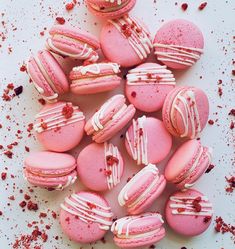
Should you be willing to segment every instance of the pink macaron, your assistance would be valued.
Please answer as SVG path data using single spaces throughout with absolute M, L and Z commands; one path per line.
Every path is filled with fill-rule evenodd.
M 38 141 L 43 145 L 45 149 L 58 152 L 62 152 L 67 151 L 77 146 L 83 137 L 85 122 L 85 117 L 79 107 L 74 105 L 69 102 L 64 102 L 60 101 L 60 102 L 45 105 L 42 109 L 36 116 L 36 121 L 34 127 Z
M 125 206 L 130 214 L 134 215 L 143 213 L 147 209 L 151 206 L 156 199 L 161 195 L 164 190 L 166 185 L 166 181 L 164 176 L 159 174 L 158 168 L 154 164 L 149 164 L 136 174 L 123 188 L 120 192 L 118 197 L 118 201 L 121 206 Z
M 53 52 L 63 56 L 67 56 L 75 59 L 84 60 L 91 62 L 96 62 L 99 57 L 97 51 L 100 47 L 99 40 L 93 35 L 85 31 L 78 28 L 73 27 L 66 25 L 54 25 L 49 32 L 51 37 L 47 39 L 46 46 L 49 50 Z
M 51 102 L 56 102 L 59 95 L 63 94 L 69 91 L 69 84 L 64 72 L 59 64 L 52 54 L 49 51 L 43 50 L 38 52 L 35 56 L 31 56 L 28 62 L 27 69 L 29 75 L 33 82 L 36 89 L 39 93 L 46 101 Z
M 152 117 L 143 116 L 133 121 L 131 125 L 126 133 L 125 145 L 128 153 L 137 163 L 137 165 L 147 165 L 150 163 L 154 164 L 159 162 L 163 160 L 167 156 L 171 149 L 172 145 L 172 137 L 165 128 L 162 121 Z
M 70 239 L 79 243 L 90 243 L 94 242 L 103 238 L 107 231 L 109 230 L 112 223 L 113 214 L 109 205 L 107 201 L 101 196 L 95 193 L 91 192 L 77 192 L 65 198 L 64 202 L 61 206 L 60 217 L 60 224 L 64 232 Z
M 125 104 L 126 100 L 124 96 L 119 94 L 112 97 L 105 102 L 86 123 L 85 128 L 87 135 L 92 135 L 92 139 L 97 143 L 102 143 L 108 140 L 114 136 L 118 132 L 128 124 L 128 123 L 133 117 L 136 111 L 134 106 L 131 104 L 129 105 Z
M 162 107 L 165 99 L 168 93 L 174 88 L 176 83 L 174 76 L 171 71 L 164 66 L 154 63 L 145 63 L 129 71 L 127 75 L 126 90 L 126 95 L 129 101 L 138 109 L 145 112 L 152 112 L 160 110 Z
M 205 172 L 208 168 L 211 163 L 212 153 L 212 149 L 201 145 L 200 141 L 196 140 L 189 140 L 179 147 L 173 155 L 167 164 L 165 171 L 165 176 L 168 181 L 173 183 L 180 189 L 184 189 L 191 188 L 196 182 Z
M 165 237 L 165 230 L 163 226 L 164 220 L 163 222 L 162 216 L 158 213 L 143 213 L 145 214 L 124 217 L 114 222 L 111 229 L 114 235 L 114 241 L 117 246 L 121 248 L 141 248 L 157 243 Z
M 213 212 L 212 205 L 209 201 L 208 198 L 198 191 L 191 189 L 190 190 L 177 192 L 170 196 L 165 208 L 165 213 L 168 224 L 174 231 L 182 235 L 187 236 L 195 236 L 199 235 L 205 231 L 206 231 L 210 224 L 212 220 Z
M 102 144 L 92 143 L 83 149 L 80 153 L 77 160 L 77 170 L 79 179 L 84 185 L 92 190 L 97 191 L 105 191 L 113 188 L 120 183 L 124 168 L 123 159 L 117 147 L 110 143 L 106 143 Z
M 102 50 L 106 58 L 110 61 L 115 62 L 124 67 L 129 67 L 137 65 L 145 61 L 151 52 L 153 46 L 151 38 L 150 33 L 146 27 L 142 22 L 131 16 L 126 15 L 118 19 L 110 20 L 106 23 L 102 29 L 101 34 L 101 44 Z
M 119 65 L 116 63 L 94 63 L 96 64 L 91 64 L 83 66 L 75 67 L 73 69 L 70 74 L 70 79 L 72 83 L 70 87 L 71 91 L 72 92 L 76 94 L 91 94 L 103 92 L 112 90 L 119 86 L 121 82 L 122 78 L 118 76 L 118 73 L 120 73 Z
M 110 19 L 117 18 L 124 15 L 130 11 L 135 5 L 136 4 L 136 0 L 87 0 L 85 1 L 90 12 L 99 17 L 104 18 L 108 18 Z
M 154 42 L 155 52 L 157 59 L 169 67 L 175 69 L 185 69 L 190 67 L 196 63 L 200 58 L 203 52 L 204 44 L 204 40 L 203 35 L 200 29 L 193 23 L 189 21 L 182 19 L 178 19 L 167 22 L 157 31 Z
M 177 137 L 186 137 L 192 139 L 198 137 L 206 125 L 208 120 L 209 112 L 209 102 L 207 96 L 201 89 L 193 87 L 187 86 L 182 86 L 176 88 L 169 93 L 166 98 L 163 106 L 162 115 L 164 124 L 168 131 L 173 135 Z
M 52 189 L 61 190 L 75 182 L 77 178 L 76 165 L 76 161 L 74 157 L 68 154 L 64 153 L 59 153 L 47 151 L 41 151 L 39 152 L 33 152 L 25 159 L 24 164 L 24 176 L 27 181 L 33 185 L 45 188 Z

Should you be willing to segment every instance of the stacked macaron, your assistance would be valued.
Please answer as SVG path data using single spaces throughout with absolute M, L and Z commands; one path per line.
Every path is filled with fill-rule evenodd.
M 32 152 L 24 161 L 24 175 L 29 183 L 47 189 L 62 190 L 75 182 L 77 178 L 89 190 L 70 194 L 61 205 L 60 224 L 65 234 L 71 239 L 79 243 L 90 243 L 101 239 L 108 230 L 112 230 L 115 244 L 122 248 L 142 247 L 151 245 L 163 239 L 166 233 L 162 216 L 157 212 L 148 212 L 154 202 L 158 203 L 157 198 L 164 192 L 167 182 L 173 183 L 179 191 L 170 196 L 165 208 L 165 216 L 169 226 L 179 234 L 190 236 L 199 235 L 209 227 L 213 214 L 212 205 L 205 195 L 192 188 L 208 168 L 212 159 L 211 148 L 204 146 L 197 139 L 207 123 L 209 112 L 209 103 L 206 94 L 199 88 L 188 86 L 176 86 L 176 79 L 171 69 L 187 69 L 195 64 L 203 52 L 204 42 L 202 33 L 197 26 L 187 20 L 174 20 L 165 24 L 157 31 L 154 42 L 149 30 L 143 22 L 128 13 L 136 4 L 136 0 L 85 0 L 86 4 L 90 12 L 99 17 L 108 19 L 102 28 L 100 40 L 86 31 L 66 25 L 54 25 L 49 32 L 50 36 L 46 41 L 46 49 L 39 52 L 28 61 L 28 72 L 37 90 L 47 103 L 36 116 L 34 128 L 38 140 L 46 151 Z M 125 95 L 117 94 L 110 97 L 92 113 L 91 117 L 86 121 L 85 116 L 79 107 L 70 102 L 61 101 L 60 96 L 68 91 L 79 96 L 115 90 L 122 84 L 121 67 L 129 68 L 126 78 Z M 125 136 L 123 146 L 135 166 L 140 168 L 139 172 L 129 178 L 128 182 L 123 184 L 122 177 L 125 172 L 125 154 L 111 141 L 121 130 Z M 111 191 L 119 185 L 124 185 L 116 198 L 120 206 L 125 208 L 129 216 L 121 217 L 113 222 L 114 215 L 109 204 L 100 192 Z M 72 59 L 84 61 L 84 64 L 73 68 L 68 79 L 54 54 Z M 165 160 L 170 153 L 173 141 L 173 137 L 187 139 L 172 155 L 166 164 L 165 173 L 161 174 L 156 164 Z M 76 160 L 68 151 L 78 147 L 84 136 L 91 136 L 93 142 L 81 149 Z M 162 110 L 162 120 L 144 115 Z M 146 62 L 153 49 L 158 62 Z M 107 60 L 99 61 L 101 50 Z M 136 115 L 136 108 L 141 112 Z

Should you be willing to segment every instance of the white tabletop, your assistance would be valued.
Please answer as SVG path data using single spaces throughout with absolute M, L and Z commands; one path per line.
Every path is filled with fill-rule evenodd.
M 68 194 L 76 189 L 84 188 L 77 183 L 69 189 L 62 192 L 50 192 L 29 186 L 35 191 L 33 193 L 29 193 L 27 184 L 22 176 L 23 159 L 27 154 L 25 146 L 29 147 L 31 151 L 41 148 L 33 136 L 28 138 L 27 125 L 34 120 L 34 116 L 41 107 L 37 100 L 39 97 L 32 85 L 28 83 L 29 79 L 26 73 L 20 71 L 20 67 L 28 58 L 31 52 L 35 52 L 44 47 L 44 42 L 48 34 L 46 29 L 44 37 L 39 34 L 45 28 L 49 28 L 54 22 L 56 16 L 62 16 L 72 24 L 92 32 L 98 36 L 102 22 L 88 13 L 82 1 L 69 13 L 65 10 L 64 1 L 55 1 L 43 0 L 39 1 L 15 0 L 2 0 L 0 6 L 0 21 L 5 21 L 4 28 L 0 25 L 6 37 L 5 41 L 0 40 L 0 82 L 0 96 L 8 83 L 13 82 L 15 86 L 24 86 L 23 94 L 6 103 L 0 99 L 0 123 L 3 127 L 0 131 L 0 143 L 4 146 L 16 141 L 20 144 L 13 149 L 13 158 L 9 159 L 4 155 L 0 155 L 0 172 L 7 172 L 7 177 L 5 181 L 0 180 L 0 188 L 1 192 L 0 209 L 4 214 L 0 217 L 0 247 L 4 249 L 11 248 L 16 238 L 26 234 L 30 234 L 34 229 L 26 226 L 36 220 L 40 230 L 45 229 L 45 225 L 51 225 L 50 229 L 46 231 L 49 240 L 43 244 L 39 238 L 38 243 L 42 248 L 77 249 L 81 246 L 68 240 L 61 230 L 58 221 L 52 218 L 51 211 L 59 212 L 59 205 Z M 154 36 L 162 22 L 176 18 L 184 18 L 194 22 L 201 28 L 205 38 L 205 52 L 200 61 L 189 70 L 175 73 L 178 85 L 190 85 L 202 88 L 208 95 L 210 102 L 210 119 L 216 121 L 213 126 L 207 125 L 201 136 L 202 143 L 212 147 L 214 152 L 213 163 L 216 166 L 210 174 L 205 174 L 195 187 L 209 197 L 214 206 L 215 216 L 222 216 L 227 223 L 235 224 L 235 202 L 234 193 L 230 195 L 226 194 L 225 189 L 226 184 L 225 177 L 234 174 L 234 130 L 229 129 L 232 116 L 227 115 L 235 105 L 234 78 L 231 73 L 233 68 L 232 62 L 233 56 L 232 52 L 234 29 L 234 0 L 223 1 L 219 0 L 208 0 L 208 6 L 202 11 L 198 11 L 198 6 L 203 1 L 187 0 L 189 7 L 187 11 L 183 12 L 180 7 L 183 1 L 165 0 L 149 1 L 137 0 L 137 4 L 132 13 L 143 20 L 149 27 Z M 157 249 L 179 249 L 184 246 L 188 249 L 229 249 L 234 248 L 234 243 L 229 234 L 223 235 L 214 233 L 214 220 L 212 225 L 203 235 L 193 238 L 183 238 L 167 228 L 167 236 L 158 244 Z M 126 212 L 119 208 L 116 199 L 116 195 L 125 182 L 127 178 L 139 169 L 130 159 L 123 148 L 123 140 L 119 137 L 126 130 L 122 130 L 112 141 L 119 146 L 126 159 L 126 170 L 121 185 L 106 195 L 110 201 L 114 211 L 119 217 Z M 82 108 L 87 117 L 106 99 L 115 93 L 111 92 L 87 97 L 65 96 L 64 99 L 71 99 Z M 36 212 L 26 210 L 24 213 L 19 205 L 25 193 L 30 194 L 32 200 L 38 203 L 40 209 Z M 173 186 L 168 186 L 161 198 L 157 200 L 152 210 L 158 210 L 162 212 L 166 198 L 173 190 Z M 86 245 L 81 248 L 116 248 L 112 242 L 112 237 L 109 233 L 105 238 L 107 243 L 98 242 L 94 245 Z M 62 62 L 68 72 L 75 63 L 67 59 Z M 77 154 L 90 140 L 86 137 L 82 143 L 73 153 Z M 218 91 L 218 80 L 222 80 L 223 95 L 219 98 Z M 22 139 L 16 139 L 17 130 L 22 130 Z M 48 217 L 39 219 L 40 212 L 48 213 Z M 164 167 L 166 160 L 158 165 L 161 171 Z M 15 200 L 7 199 L 14 194 Z M 114 92 L 123 92 L 122 88 Z M 153 116 L 160 116 L 160 114 L 153 114 Z M 11 47 L 13 52 L 8 52 Z M 10 115 L 10 120 L 5 118 Z M 175 145 L 180 143 L 175 140 Z M 24 193 L 19 193 L 21 188 Z M 54 239 L 58 235 L 58 240 Z

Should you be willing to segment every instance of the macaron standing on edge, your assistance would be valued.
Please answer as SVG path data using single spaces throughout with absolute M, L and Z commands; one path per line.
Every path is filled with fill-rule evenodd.
M 148 30 L 142 22 L 131 16 L 126 15 L 121 18 L 110 20 L 103 26 L 101 33 L 101 44 L 102 50 L 106 58 L 110 61 L 115 62 L 124 67 L 129 67 L 137 65 L 145 61 L 151 52 L 153 46 L 150 32 Z
M 165 128 L 162 121 L 158 119 L 151 117 L 143 116 L 137 119 L 133 119 L 132 124 L 128 129 L 126 133 L 125 144 L 128 153 L 137 163 L 137 165 L 147 165 L 150 163 L 154 164 L 159 162 L 163 160 L 167 156 L 171 149 L 172 145 L 172 137 Z
M 83 30 L 67 25 L 54 25 L 49 32 L 51 36 L 47 39 L 46 48 L 51 51 L 60 55 L 73 58 L 74 59 L 84 60 L 90 62 L 95 62 L 98 60 L 99 56 L 96 50 L 100 49 L 100 44 L 98 39 L 93 35 Z
M 119 86 L 121 82 L 122 78 L 117 75 L 120 73 L 119 64 L 110 62 L 102 63 L 98 63 L 86 65 L 84 66 L 74 67 L 70 73 L 70 79 L 72 82 L 70 86 L 71 91 L 75 94 L 91 94 L 103 92 L 112 90 Z
M 92 190 L 97 191 L 105 191 L 113 188 L 120 183 L 124 168 L 124 164 L 122 156 L 119 151 L 117 147 L 110 143 L 105 142 L 104 144 L 91 143 L 82 150 L 79 155 L 77 159 L 77 170 L 80 181 L 87 187 Z
M 111 229 L 114 235 L 114 241 L 117 246 L 121 248 L 143 248 L 144 246 L 148 246 L 157 243 L 165 237 L 165 229 L 163 226 L 164 220 L 163 222 L 162 216 L 158 213 L 144 213 L 144 214 L 132 216 L 127 216 L 119 219 L 114 222 Z
M 201 234 L 207 230 L 212 220 L 213 212 L 212 204 L 209 202 L 208 198 L 198 191 L 191 189 L 190 190 L 177 192 L 170 196 L 165 208 L 165 213 L 167 222 L 170 227 L 177 233 L 186 236 L 196 236 Z
M 203 53 L 204 44 L 204 40 L 203 35 L 200 29 L 193 23 L 189 21 L 182 19 L 177 19 L 168 22 L 163 25 L 157 32 L 154 40 L 154 44 L 155 52 L 157 59 L 163 63 L 170 68 L 175 69 L 186 69 L 194 65 L 200 58 Z
M 163 66 L 156 63 L 145 63 L 135 68 L 130 70 L 127 75 L 127 79 L 125 92 L 128 99 L 136 108 L 142 111 L 149 112 L 159 111 L 162 107 L 165 99 L 168 93 L 174 88 L 176 83 L 174 76 L 171 71 L 166 68 L 166 66 Z
M 61 227 L 64 232 L 70 239 L 79 243 L 91 243 L 103 238 L 106 233 L 110 228 L 112 223 L 113 214 L 109 205 L 107 201 L 101 196 L 95 193 L 91 192 L 84 192 L 80 192 L 74 193 L 68 197 L 65 198 L 64 203 L 61 204 L 60 219 L 60 223 Z
M 197 138 L 200 134 L 206 125 L 208 120 L 209 112 L 209 102 L 206 94 L 200 89 L 195 87 L 185 86 L 181 86 L 172 90 L 167 96 L 164 103 L 162 111 L 162 116 L 164 124 L 167 129 L 173 136 L 180 137 L 185 137 L 191 139 Z
M 85 122 L 85 117 L 82 111 L 76 106 L 69 102 L 64 102 L 60 101 L 60 102 L 45 105 L 42 109 L 36 116 L 36 123 L 34 124 L 34 128 L 38 141 L 43 145 L 45 149 L 58 152 L 62 152 L 67 151 L 74 148 L 81 140 L 83 138 Z
M 76 161 L 74 157 L 68 154 L 64 153 L 59 153 L 47 151 L 41 151 L 39 152 L 31 152 L 24 162 L 24 176 L 27 181 L 33 185 L 41 187 L 50 189 L 61 190 L 67 187 L 75 182 L 77 178 L 76 165 Z
M 123 187 L 118 196 L 118 201 L 121 206 L 125 206 L 129 214 L 134 215 L 143 213 L 146 209 L 150 207 L 157 198 L 161 195 L 164 190 L 166 185 L 166 181 L 164 176 L 159 174 L 158 168 L 154 164 L 149 164 L 140 171 Z
M 196 182 L 205 172 L 209 167 L 211 163 L 212 157 L 212 149 L 201 145 L 200 141 L 193 139 L 195 140 L 190 140 L 182 144 L 176 151 L 172 156 L 166 166 L 165 171 L 165 176 L 168 181 L 173 183 L 180 189 L 187 189 L 193 187 Z
M 134 106 L 132 104 L 128 105 L 126 104 L 126 100 L 124 96 L 120 94 L 113 96 L 104 103 L 87 122 L 85 126 L 85 130 L 88 135 L 92 135 L 92 139 L 97 143 L 102 143 L 107 141 L 128 124 L 128 123 L 133 117 L 136 111 Z
M 110 19 L 117 18 L 124 15 L 130 11 L 135 5 L 136 4 L 136 0 L 85 0 L 86 3 L 89 11 L 95 15 L 95 16 L 103 18 L 108 18 Z
M 69 91 L 69 84 L 65 74 L 57 61 L 54 57 L 48 50 L 43 50 L 38 52 L 35 56 L 31 56 L 28 62 L 27 67 L 27 71 L 29 75 L 32 80 L 35 87 L 38 92 L 42 97 L 44 99 L 48 102 L 52 103 L 57 101 L 58 96 L 65 93 Z

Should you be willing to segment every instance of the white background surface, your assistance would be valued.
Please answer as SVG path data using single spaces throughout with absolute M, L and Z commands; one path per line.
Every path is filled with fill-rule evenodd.
M 27 224 L 36 221 L 40 222 L 39 213 L 44 212 L 48 213 L 48 218 L 43 218 L 44 224 L 38 224 L 40 229 L 44 228 L 46 224 L 50 224 L 51 228 L 48 232 L 48 243 L 41 243 L 41 248 L 78 249 L 80 246 L 70 241 L 62 234 L 58 221 L 51 218 L 51 210 L 58 212 L 60 204 L 68 193 L 79 187 L 77 182 L 72 188 L 62 192 L 51 192 L 34 188 L 34 192 L 30 194 L 33 200 L 39 204 L 39 210 L 35 212 L 29 211 L 23 212 L 18 203 L 23 200 L 23 194 L 19 194 L 19 189 L 23 189 L 24 193 L 28 193 L 28 185 L 22 177 L 23 158 L 27 155 L 23 146 L 28 145 L 31 151 L 41 148 L 35 139 L 27 137 L 27 124 L 32 122 L 36 113 L 41 108 L 37 101 L 39 97 L 31 84 L 29 84 L 27 74 L 20 72 L 19 68 L 31 53 L 43 48 L 44 42 L 47 36 L 47 30 L 43 38 L 39 34 L 45 27 L 49 28 L 54 22 L 56 16 L 63 16 L 73 24 L 99 35 L 101 25 L 100 21 L 88 13 L 84 5 L 77 6 L 69 14 L 64 7 L 64 1 L 41 0 L 37 1 L 19 0 L 0 0 L 0 13 L 5 13 L 0 19 L 6 22 L 8 32 L 0 50 L 0 95 L 9 82 L 13 82 L 15 86 L 24 85 L 24 93 L 10 102 L 0 101 L 0 123 L 4 126 L 0 131 L 0 144 L 5 146 L 15 141 L 20 144 L 13 150 L 14 154 L 11 160 L 0 154 L 0 172 L 7 170 L 8 176 L 6 181 L 0 181 L 0 189 L 1 193 L 0 208 L 4 215 L 0 217 L 0 249 L 12 248 L 12 242 L 22 234 L 32 233 L 32 228 L 27 228 Z M 205 38 L 205 53 L 200 61 L 192 68 L 184 72 L 175 74 L 179 85 L 191 85 L 200 87 L 205 90 L 208 95 L 211 107 L 209 119 L 218 120 L 213 126 L 207 126 L 201 136 L 202 142 L 212 147 L 214 151 L 213 163 L 216 167 L 210 174 L 206 174 L 195 187 L 200 190 L 208 196 L 214 205 L 215 215 L 222 216 L 226 222 L 235 224 L 235 196 L 226 194 L 224 189 L 226 185 L 225 176 L 235 173 L 234 132 L 229 128 L 232 117 L 227 115 L 231 109 L 235 107 L 235 83 L 232 79 L 232 59 L 234 55 L 232 51 L 233 44 L 235 0 L 208 0 L 208 5 L 201 13 L 197 9 L 201 1 L 196 0 L 186 1 L 189 5 L 188 11 L 184 12 L 179 8 L 183 1 L 169 0 L 137 0 L 137 4 L 132 13 L 145 21 L 154 36 L 162 22 L 176 18 L 184 18 L 195 22 L 201 29 Z M 215 234 L 214 221 L 209 230 L 197 238 L 184 238 L 177 235 L 168 228 L 166 238 L 158 244 L 157 249 L 179 249 L 184 246 L 188 249 L 218 249 L 222 248 L 229 249 L 234 248 L 234 244 L 229 235 Z M 119 138 L 123 131 L 112 141 L 118 145 L 126 158 L 126 170 L 121 186 L 107 195 L 115 212 L 119 215 L 124 214 L 124 210 L 118 210 L 115 198 L 120 188 L 131 174 L 138 169 L 126 154 L 123 148 L 123 141 Z M 73 97 L 73 102 L 78 104 L 89 118 L 90 113 L 114 92 L 87 97 Z M 100 242 L 94 245 L 86 245 L 81 248 L 116 248 L 112 243 L 112 236 L 106 235 L 106 245 Z M 167 197 L 173 188 L 169 185 L 162 197 L 158 199 L 153 209 L 161 211 Z M 223 94 L 221 98 L 217 94 L 218 87 L 217 83 L 220 78 L 223 82 Z M 15 134 L 18 129 L 23 131 L 23 137 L 20 141 L 16 140 Z M 82 144 L 75 150 L 76 154 L 88 143 L 89 139 L 84 139 Z M 66 58 L 65 63 L 70 65 L 67 70 L 71 69 L 72 63 Z M 7 198 L 13 194 L 17 200 L 12 201 Z M 162 171 L 166 161 L 158 165 Z M 12 53 L 8 54 L 9 45 L 13 49 Z M 11 120 L 5 118 L 9 113 Z M 14 179 L 10 178 L 10 174 L 15 175 Z M 58 234 L 59 240 L 54 239 Z M 174 3 L 178 1 L 178 7 Z M 16 27 L 17 31 L 11 31 Z

